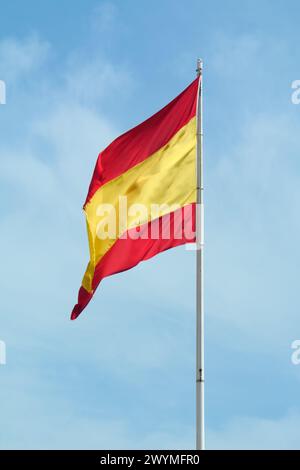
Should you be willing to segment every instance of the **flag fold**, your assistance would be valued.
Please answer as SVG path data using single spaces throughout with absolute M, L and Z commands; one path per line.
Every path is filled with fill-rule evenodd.
M 71 319 L 75 320 L 89 302 L 102 279 L 113 274 L 127 270 L 165 250 L 187 243 L 195 242 L 196 168 L 196 118 L 199 77 L 165 107 L 145 121 L 119 137 L 99 154 L 84 205 L 89 243 L 90 259 L 78 295 L 78 301 L 71 314 Z

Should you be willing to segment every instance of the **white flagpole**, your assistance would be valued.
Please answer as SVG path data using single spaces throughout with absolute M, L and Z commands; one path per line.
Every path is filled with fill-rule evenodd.
M 204 313 L 203 290 L 203 258 L 204 236 L 204 222 L 203 199 L 203 133 L 202 110 L 202 74 L 203 62 L 198 58 L 196 71 L 199 78 L 199 85 L 197 105 L 197 164 L 196 168 L 197 172 L 197 200 L 196 223 L 196 241 L 197 245 L 196 260 L 196 450 L 204 450 L 205 446 L 204 423 Z

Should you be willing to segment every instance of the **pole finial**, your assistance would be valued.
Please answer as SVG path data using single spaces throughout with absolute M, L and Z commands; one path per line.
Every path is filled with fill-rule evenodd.
M 202 73 L 203 63 L 202 59 L 198 58 L 197 61 L 197 66 L 196 70 L 197 76 L 200 76 Z

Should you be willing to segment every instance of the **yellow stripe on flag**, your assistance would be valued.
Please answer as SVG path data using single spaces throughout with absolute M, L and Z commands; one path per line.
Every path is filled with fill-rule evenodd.
M 156 204 L 162 206 L 155 218 L 165 215 L 171 211 L 162 205 L 177 205 L 181 207 L 187 204 L 196 202 L 195 152 L 196 144 L 196 118 L 192 118 L 186 125 L 179 130 L 167 144 L 145 160 L 103 186 L 96 192 L 85 208 L 89 239 L 90 257 L 90 262 L 83 279 L 82 285 L 89 292 L 93 291 L 91 285 L 96 265 L 122 234 L 119 230 L 119 196 L 126 196 L 128 209 L 132 204 L 141 204 L 147 208 L 148 220 L 141 220 L 139 214 L 127 214 L 126 229 L 137 227 L 143 223 L 151 221 L 151 205 Z M 116 221 L 117 233 L 115 238 L 102 240 L 97 237 L 97 227 L 101 218 L 99 214 L 99 207 L 104 204 L 110 204 L 116 214 Z

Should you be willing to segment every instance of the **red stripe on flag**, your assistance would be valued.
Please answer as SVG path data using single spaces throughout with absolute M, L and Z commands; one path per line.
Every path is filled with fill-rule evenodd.
M 111 275 L 128 270 L 143 261 L 171 248 L 185 244 L 195 242 L 195 212 L 196 204 L 193 203 L 170 214 L 168 214 L 148 223 L 144 224 L 137 229 L 130 229 L 124 236 L 117 240 L 110 250 L 105 254 L 96 267 L 92 285 L 93 289 L 93 293 L 89 293 L 82 287 L 79 289 L 78 302 L 74 308 L 71 315 L 72 320 L 76 319 L 89 302 L 102 279 Z M 142 238 L 152 233 L 158 234 L 158 238 Z M 131 238 L 139 233 L 140 238 Z M 171 235 L 167 238 L 163 238 L 163 234 Z
M 85 203 L 86 204 L 100 187 L 109 181 L 117 177 L 134 166 L 143 161 L 162 147 L 185 125 L 196 115 L 197 96 L 199 79 L 198 77 L 178 96 L 161 110 L 137 126 L 122 135 L 116 139 L 105 149 L 99 154 L 89 188 Z
M 79 290 L 78 297 L 78 303 L 75 305 L 71 314 L 71 320 L 75 320 L 80 314 L 84 309 L 92 298 L 93 297 L 93 293 L 91 293 L 87 292 L 85 288 L 82 285 Z

